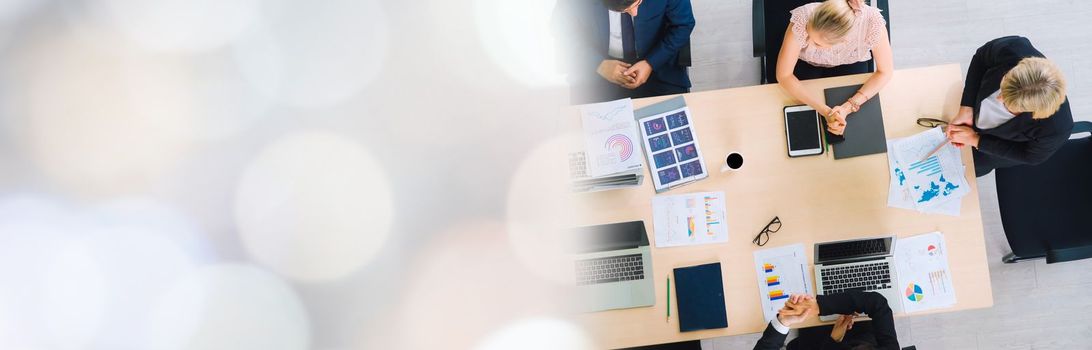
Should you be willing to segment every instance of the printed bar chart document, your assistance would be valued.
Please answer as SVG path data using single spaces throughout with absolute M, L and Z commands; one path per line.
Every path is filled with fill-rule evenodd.
M 654 197 L 652 201 L 654 233 L 657 248 L 728 242 L 728 229 L 726 221 L 725 197 L 724 192 L 702 192 L 679 195 L 662 195 Z
M 813 294 L 810 278 L 807 272 L 807 260 L 803 244 L 785 246 L 761 250 L 754 252 L 755 269 L 758 282 L 759 295 L 765 319 L 768 322 L 774 318 L 791 294 Z

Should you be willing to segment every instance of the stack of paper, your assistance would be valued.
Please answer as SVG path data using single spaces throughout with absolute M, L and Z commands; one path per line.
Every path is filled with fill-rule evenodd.
M 639 185 L 643 177 L 643 164 L 636 148 L 638 137 L 632 102 L 629 98 L 620 100 L 580 106 L 584 135 L 584 151 L 570 154 L 570 170 L 572 174 L 572 186 L 575 191 L 592 191 L 634 186 Z
M 889 189 L 888 206 L 915 210 L 925 213 L 934 213 L 959 216 L 962 197 L 971 191 L 965 175 L 965 170 L 959 150 L 949 143 L 940 127 L 905 138 L 888 140 L 888 156 L 891 179 Z M 928 154 L 943 144 L 933 156 Z
M 713 243 L 727 242 L 728 238 L 724 192 L 705 192 L 680 195 L 660 195 L 652 199 L 655 242 L 658 248 Z
M 896 240 L 895 252 L 896 270 L 902 302 L 906 313 L 910 313 L 951 306 L 956 303 L 956 296 L 948 263 L 946 246 L 943 235 L 939 232 L 930 233 Z
M 810 277 L 807 271 L 807 261 L 803 244 L 796 244 L 787 246 L 762 250 L 754 252 L 754 259 L 759 289 L 760 299 L 765 319 L 768 322 L 774 318 L 790 296 L 794 294 L 812 294 Z

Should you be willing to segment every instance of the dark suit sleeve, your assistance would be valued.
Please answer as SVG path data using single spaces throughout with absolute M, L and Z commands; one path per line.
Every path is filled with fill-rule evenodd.
M 653 70 L 657 70 L 663 67 L 667 64 L 673 64 L 672 58 L 676 56 L 681 48 L 690 41 L 690 36 L 696 24 L 691 5 L 690 0 L 669 0 L 665 11 L 666 31 L 660 42 L 653 46 L 646 56 L 646 60 L 652 66 Z
M 850 348 L 846 344 L 837 342 L 835 342 L 832 337 L 826 336 L 819 345 L 819 350 L 842 350 Z
M 828 295 L 820 295 L 816 297 L 820 310 L 820 315 L 843 314 L 851 314 L 855 312 L 866 313 L 872 320 L 873 333 L 878 344 L 878 349 L 891 349 L 896 350 L 900 349 L 894 324 L 892 311 L 887 303 L 886 299 L 880 294 L 875 292 L 850 292 Z
M 987 70 L 995 64 L 994 56 L 992 51 L 995 45 L 1003 38 L 999 38 L 986 43 L 976 51 L 968 67 L 967 75 L 961 101 L 961 106 L 974 107 L 976 106 L 980 86 Z
M 785 344 L 786 334 L 782 334 L 776 330 L 773 326 L 768 324 L 762 336 L 756 344 L 753 350 L 776 350 L 781 348 Z
M 1007 140 L 988 134 L 980 134 L 978 148 L 981 152 L 1025 164 L 1035 165 L 1046 161 L 1069 139 L 1073 124 L 1068 100 L 1067 99 L 1055 114 L 1047 119 L 1038 121 L 1045 124 L 1030 141 L 1018 142 Z

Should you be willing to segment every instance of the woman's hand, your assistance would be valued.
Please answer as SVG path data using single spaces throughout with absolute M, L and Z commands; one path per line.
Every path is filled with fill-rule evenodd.
M 973 108 L 964 106 L 962 106 L 959 111 L 957 115 L 948 123 L 951 125 L 957 125 L 970 126 L 973 121 Z
M 840 314 L 833 327 L 831 335 L 832 340 L 839 343 L 843 340 L 845 335 L 847 331 L 851 329 L 854 322 L 854 317 L 859 315 L 855 313 L 852 315 L 841 315 Z
M 864 5 L 862 0 L 847 0 L 847 2 L 852 9 L 856 11 L 861 9 Z
M 974 147 L 978 147 L 980 135 L 971 128 L 967 126 L 957 125 L 949 125 L 946 133 L 949 140 L 961 148 L 964 145 L 969 145 Z
M 826 118 L 828 129 L 832 134 L 839 135 L 843 135 L 847 122 L 846 117 L 849 113 L 851 111 L 842 105 L 833 107 L 825 118 Z

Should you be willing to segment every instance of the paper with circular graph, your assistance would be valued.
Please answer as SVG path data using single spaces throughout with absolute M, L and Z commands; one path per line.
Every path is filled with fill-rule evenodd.
M 895 260 L 898 280 L 904 312 L 910 313 L 951 306 L 956 303 L 956 295 L 953 285 L 946 253 L 946 247 L 943 235 L 939 231 L 905 238 L 897 239 L 895 245 Z
M 919 285 L 911 283 L 907 287 L 905 291 L 905 295 L 907 299 L 913 302 L 919 302 L 923 300 L 923 291 Z
M 641 158 L 635 154 L 639 138 L 631 99 L 626 99 L 593 104 L 580 105 L 585 141 L 585 149 L 588 174 L 593 177 L 598 177 L 625 172 L 638 171 L 644 167 Z

